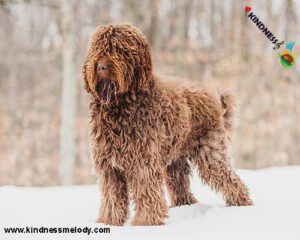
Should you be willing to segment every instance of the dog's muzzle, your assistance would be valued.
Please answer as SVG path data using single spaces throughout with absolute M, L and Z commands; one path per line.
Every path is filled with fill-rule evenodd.
M 116 85 L 114 81 L 113 80 L 103 79 L 99 79 L 101 80 L 97 81 L 95 88 L 96 91 L 100 100 L 104 103 L 108 103 L 109 102 L 115 97 L 116 93 Z

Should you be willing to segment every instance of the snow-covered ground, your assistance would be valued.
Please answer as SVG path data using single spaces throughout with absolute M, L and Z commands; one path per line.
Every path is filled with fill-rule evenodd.
M 192 190 L 200 203 L 190 206 L 184 206 L 170 209 L 170 215 L 165 226 L 153 227 L 132 227 L 128 224 L 124 227 L 111 227 L 110 234 L 37 234 L 4 234 L 4 227 L 42 227 L 105 227 L 94 223 L 98 211 L 100 195 L 96 185 L 88 186 L 55 187 L 45 188 L 35 188 L 6 186 L 0 187 L 0 239 L 107 239 L 132 239 L 136 240 L 145 239 L 200 239 L 204 240 L 219 239 L 242 240 L 246 239 L 257 240 L 300 240 L 300 166 L 294 167 L 275 168 L 253 171 L 239 170 L 239 174 L 249 187 L 256 206 L 248 207 L 226 207 L 220 196 L 201 184 L 200 179 L 195 175 L 192 180 Z M 131 218 L 133 213 L 132 209 Z

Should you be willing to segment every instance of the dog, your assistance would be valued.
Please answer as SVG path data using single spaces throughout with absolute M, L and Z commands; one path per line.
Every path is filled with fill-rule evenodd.
M 233 127 L 233 118 L 234 104 L 232 95 L 227 92 L 217 94 L 202 87 L 192 88 L 177 85 L 163 81 L 153 73 L 151 52 L 148 41 L 139 29 L 129 24 L 113 24 L 97 28 L 95 32 L 90 39 L 86 61 L 83 66 L 82 71 L 85 88 L 90 97 L 89 109 L 90 125 L 90 137 L 91 151 L 102 194 L 101 205 L 97 222 L 112 225 L 122 225 L 126 222 L 129 213 L 128 206 L 131 199 L 135 202 L 135 214 L 132 225 L 162 225 L 168 215 L 168 208 L 165 197 L 164 188 L 166 184 L 171 200 L 171 207 L 194 204 L 196 200 L 190 190 L 190 184 L 191 166 L 196 166 L 202 181 L 216 191 L 222 193 L 226 202 L 227 206 L 247 206 L 252 204 L 247 188 L 230 165 L 230 158 L 227 152 Z

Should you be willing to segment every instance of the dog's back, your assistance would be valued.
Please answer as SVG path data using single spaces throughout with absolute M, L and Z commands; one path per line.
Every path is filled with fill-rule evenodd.
M 165 130 L 161 132 L 161 136 L 167 135 L 166 141 L 163 140 L 162 149 L 170 149 L 167 155 L 163 154 L 167 158 L 177 155 L 183 155 L 188 154 L 202 146 L 208 144 L 217 145 L 221 148 L 225 147 L 230 139 L 231 133 L 233 129 L 233 120 L 234 104 L 232 94 L 226 91 L 222 92 L 215 91 L 196 83 L 192 83 L 175 77 L 159 77 L 156 81 L 163 97 L 160 100 L 159 105 L 166 105 L 164 102 L 169 102 L 167 105 L 171 104 L 173 109 L 178 109 L 178 111 L 170 110 L 170 107 L 162 108 L 164 113 L 161 122 L 171 126 L 169 133 L 164 134 Z M 175 145 L 173 138 L 177 140 Z
M 159 79 L 165 90 L 171 92 L 170 95 L 175 94 L 185 99 L 186 103 L 189 108 L 191 112 L 191 123 L 195 131 L 199 134 L 199 132 L 206 132 L 210 130 L 216 130 L 216 128 L 225 128 L 229 134 L 233 131 L 234 99 L 233 95 L 229 91 L 217 92 L 207 87 L 202 86 L 201 84 L 170 76 L 166 77 L 162 77 Z

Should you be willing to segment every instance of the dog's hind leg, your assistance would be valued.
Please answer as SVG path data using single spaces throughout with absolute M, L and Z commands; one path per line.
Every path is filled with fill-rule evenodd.
M 218 149 L 204 145 L 199 148 L 196 152 L 194 159 L 197 165 L 199 170 L 200 176 L 204 183 L 208 184 L 214 190 L 223 194 L 227 206 L 244 206 L 253 204 L 250 198 L 249 194 L 248 189 L 244 183 L 242 182 L 240 178 L 231 167 L 229 158 L 225 150 Z
M 171 207 L 179 206 L 184 205 L 190 205 L 196 203 L 197 201 L 193 195 L 190 191 L 190 182 L 189 177 L 191 173 L 191 170 L 186 157 L 182 156 L 174 161 L 173 163 L 166 168 L 165 175 L 165 180 L 170 197 L 171 201 Z
M 97 222 L 112 225 L 123 225 L 128 217 L 128 210 L 129 200 L 126 180 L 123 174 L 119 171 L 115 169 L 110 168 L 102 170 L 100 174 L 100 184 L 102 193 L 102 197 L 100 210 L 99 215 Z

